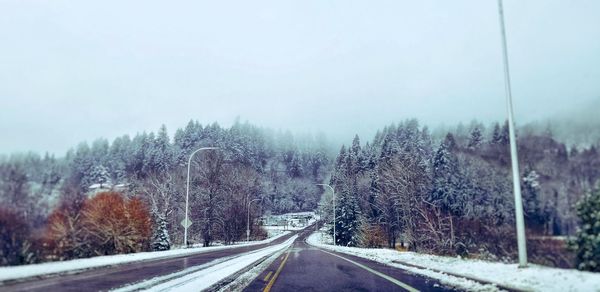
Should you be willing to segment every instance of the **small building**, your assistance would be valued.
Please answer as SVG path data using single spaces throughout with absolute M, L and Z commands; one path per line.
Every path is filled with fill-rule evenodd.
M 88 189 L 87 196 L 92 197 L 99 193 L 104 192 L 112 191 L 117 192 L 126 192 L 129 188 L 129 184 L 118 184 L 114 185 L 110 183 L 96 183 L 89 186 Z
M 113 188 L 112 184 L 108 183 L 97 183 L 89 186 L 88 189 L 87 195 L 90 197 L 94 196 L 99 193 L 104 192 L 111 191 Z

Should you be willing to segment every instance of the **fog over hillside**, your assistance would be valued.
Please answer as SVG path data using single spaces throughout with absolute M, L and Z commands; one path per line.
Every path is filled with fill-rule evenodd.
M 81 141 L 102 137 L 111 140 L 121 135 L 156 130 L 163 124 L 171 131 L 183 126 L 192 118 L 205 125 L 216 122 L 225 127 L 232 126 L 237 116 L 258 126 L 297 132 L 323 132 L 330 140 L 347 143 L 355 134 L 370 140 L 377 130 L 413 117 L 433 129 L 442 123 L 449 126 L 475 119 L 487 124 L 506 118 L 497 7 L 495 1 L 390 1 L 379 3 L 332 1 L 324 6 L 320 0 L 301 3 L 274 1 L 230 4 L 217 2 L 184 1 L 175 6 L 163 2 L 138 4 L 110 0 L 96 3 L 82 2 L 0 1 L 0 109 L 0 131 L 10 139 L 0 139 L 0 153 L 32 150 L 60 155 Z M 521 125 L 549 117 L 561 109 L 581 105 L 600 95 L 599 20 L 600 1 L 588 1 L 575 5 L 561 1 L 507 1 L 506 6 L 507 39 L 510 53 L 516 122 Z
M 545 118 L 525 123 L 519 126 L 519 136 L 534 135 L 548 135 L 555 139 L 559 142 L 564 143 L 570 148 L 575 147 L 580 149 L 596 145 L 600 145 L 600 116 L 598 112 L 600 108 L 600 98 L 584 103 L 569 106 L 562 110 Z M 442 127 L 437 131 L 441 133 L 447 130 L 454 128 Z
M 544 121 L 529 124 L 528 126 L 545 130 L 550 129 L 553 135 L 556 139 L 569 145 L 583 146 L 587 146 L 600 143 L 600 98 L 582 105 L 565 110 L 564 112 L 548 118 Z

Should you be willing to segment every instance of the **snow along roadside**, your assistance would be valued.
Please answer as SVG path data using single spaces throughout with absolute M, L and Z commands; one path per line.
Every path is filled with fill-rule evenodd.
M 269 257 L 263 261 L 244 272 L 243 272 L 230 283 L 216 290 L 216 291 L 221 292 L 237 292 L 242 291 L 251 283 L 278 258 L 284 253 L 286 252 L 286 249 L 282 249 Z
M 231 257 L 223 259 L 219 259 L 197 267 L 192 267 L 179 272 L 150 279 L 146 281 L 114 290 L 121 292 L 142 290 L 147 291 L 197 291 L 209 288 L 223 280 L 239 272 L 263 258 L 286 249 L 299 237 L 295 235 L 283 243 L 273 246 Z
M 7 267 L 0 267 L 0 286 L 2 282 L 23 279 L 40 276 L 46 276 L 54 274 L 71 274 L 83 271 L 89 269 L 116 265 L 149 260 L 153 260 L 178 257 L 209 252 L 215 251 L 262 244 L 269 243 L 277 239 L 290 233 L 291 232 L 284 232 L 273 237 L 260 241 L 245 242 L 238 244 L 221 246 L 201 247 L 185 249 L 179 249 L 164 251 L 146 252 L 106 256 L 102 256 L 58 262 L 52 262 L 37 264 Z
M 524 269 L 520 269 L 517 264 L 507 264 L 496 262 L 421 254 L 410 252 L 403 252 L 387 249 L 376 249 L 334 246 L 324 241 L 331 237 L 320 233 L 313 233 L 306 241 L 314 246 L 365 258 L 396 267 L 418 274 L 437 279 L 444 284 L 468 290 L 488 290 L 494 286 L 480 284 L 467 279 L 474 279 L 496 284 L 516 290 L 531 291 L 600 291 L 600 274 L 569 269 L 551 268 L 532 264 Z M 450 275 L 459 275 L 465 278 L 456 277 Z

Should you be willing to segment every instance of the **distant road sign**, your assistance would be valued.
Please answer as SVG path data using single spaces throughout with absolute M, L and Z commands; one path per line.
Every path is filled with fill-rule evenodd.
M 188 219 L 190 218 L 186 218 L 182 220 L 180 224 L 185 228 L 189 228 L 192 224 L 192 221 Z

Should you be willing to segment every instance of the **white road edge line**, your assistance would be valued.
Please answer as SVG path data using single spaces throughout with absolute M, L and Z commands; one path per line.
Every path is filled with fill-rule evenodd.
M 328 254 L 338 257 L 351 263 L 376 275 L 381 277 L 407 290 L 413 292 L 419 292 L 419 290 L 413 287 L 398 280 L 387 275 L 372 269 L 366 266 L 346 258 L 341 256 L 324 250 L 319 248 L 319 250 Z

